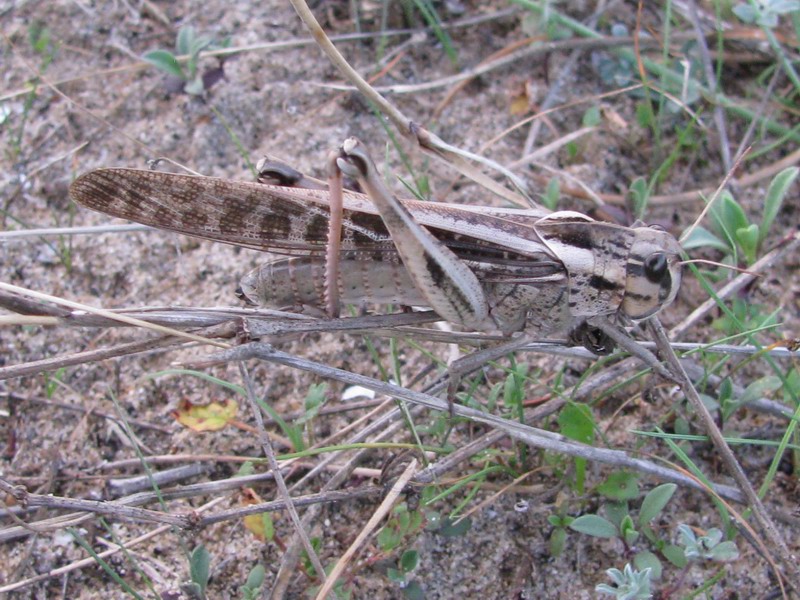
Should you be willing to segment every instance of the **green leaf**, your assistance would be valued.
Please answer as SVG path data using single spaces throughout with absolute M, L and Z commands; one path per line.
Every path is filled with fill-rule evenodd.
M 780 389 L 783 385 L 781 379 L 774 375 L 763 377 L 754 381 L 748 385 L 738 400 L 739 405 L 756 400 L 768 395 Z
M 700 226 L 694 228 L 689 236 L 682 240 L 681 245 L 684 250 L 689 250 L 702 247 L 708 247 L 719 250 L 727 254 L 731 252 L 730 245 L 706 229 Z
M 664 547 L 661 551 L 662 555 L 673 565 L 678 568 L 684 568 L 688 562 L 684 552 L 683 548 L 677 545 L 671 544 Z
M 736 240 L 742 249 L 748 264 L 752 264 L 757 259 L 759 230 L 757 224 L 751 224 L 745 228 L 737 229 L 735 233 Z
M 595 127 L 600 125 L 602 121 L 600 111 L 598 106 L 594 105 L 585 111 L 582 119 L 582 123 L 583 127 Z
M 648 101 L 643 101 L 636 104 L 636 119 L 639 126 L 644 129 L 650 128 L 655 119 L 652 104 Z
M 800 170 L 798 167 L 791 167 L 782 171 L 773 178 L 768 189 L 765 197 L 762 221 L 759 227 L 759 233 L 758 244 L 761 245 L 766 237 L 789 189 L 797 177 Z
M 181 28 L 178 33 L 176 40 L 176 50 L 179 55 L 187 55 L 191 54 L 191 50 L 192 42 L 195 37 L 195 31 L 194 27 L 189 25 Z
M 724 541 L 715 546 L 711 551 L 711 559 L 718 562 L 727 562 L 735 560 L 739 558 L 739 552 L 734 541 Z
M 28 36 L 29 42 L 34 52 L 41 55 L 45 53 L 50 42 L 51 37 L 49 29 L 45 26 L 43 22 L 39 20 L 34 20 L 28 27 Z
M 571 402 L 568 402 L 559 413 L 558 422 L 562 434 L 570 439 L 588 444 L 594 440 L 595 424 L 591 410 L 588 405 Z
M 205 90 L 203 82 L 201 76 L 198 76 L 187 82 L 184 86 L 184 90 L 187 94 L 195 96 L 202 96 Z
M 189 48 L 190 50 L 189 54 L 195 59 L 196 59 L 200 52 L 212 45 L 213 41 L 213 37 L 206 35 L 201 35 L 192 41 Z
M 622 537 L 627 546 L 633 546 L 639 538 L 640 534 L 634 527 L 633 521 L 630 515 L 626 515 L 621 522 L 619 529 Z
M 205 593 L 209 577 L 210 555 L 203 545 L 195 548 L 190 557 L 190 580 L 201 588 L 202 593 Z
M 642 177 L 638 177 L 631 182 L 628 191 L 628 196 L 633 210 L 634 218 L 641 219 L 645 213 L 649 200 L 650 191 L 646 180 Z
M 572 530 L 595 537 L 604 538 L 610 538 L 617 537 L 618 532 L 615 526 L 609 521 L 597 515 L 583 515 L 575 519 L 569 526 Z
M 246 461 L 241 465 L 234 476 L 237 477 L 243 477 L 255 474 L 255 466 L 254 462 L 250 461 Z
M 646 550 L 639 552 L 634 556 L 633 563 L 637 570 L 642 571 L 647 568 L 651 568 L 651 579 L 656 580 L 662 579 L 661 578 L 663 571 L 662 563 L 656 555 L 649 551 Z
M 401 589 L 403 596 L 409 600 L 425 600 L 425 594 L 423 589 L 418 581 L 413 580 L 406 583 Z
M 639 491 L 638 480 L 635 474 L 625 472 L 615 472 L 610 475 L 602 485 L 598 486 L 598 492 L 610 499 L 618 501 L 630 500 L 637 497 Z
M 554 529 L 550 536 L 549 543 L 549 551 L 551 556 L 556 557 L 560 555 L 564 550 L 567 537 L 566 529 L 559 527 Z
M 658 486 L 650 491 L 643 500 L 639 511 L 638 522 L 641 525 L 645 525 L 660 515 L 661 512 L 673 495 L 677 488 L 677 484 L 667 483 Z
M 405 583 L 405 575 L 398 569 L 392 567 L 388 567 L 386 573 L 387 577 L 392 581 L 396 583 L 403 584 Z
M 261 515 L 261 519 L 264 536 L 266 541 L 271 541 L 274 539 L 275 535 L 274 521 L 271 514 L 266 512 Z
M 143 60 L 153 65 L 160 70 L 168 74 L 184 80 L 187 78 L 180 64 L 174 55 L 168 51 L 162 50 L 154 50 L 143 55 Z
M 394 529 L 392 527 L 386 526 L 378 533 L 377 538 L 378 547 L 384 552 L 388 553 L 395 549 L 399 544 L 401 540 L 401 535 Z
M 529 368 L 527 364 L 517 364 L 511 370 L 505 381 L 504 390 L 504 403 L 507 408 L 511 410 L 518 410 L 524 398 L 524 382 Z
M 327 383 L 311 384 L 304 400 L 304 414 L 296 422 L 296 424 L 303 424 L 315 418 L 324 405 L 326 401 Z
M 494 414 L 497 404 L 497 400 L 504 386 L 502 382 L 496 382 L 492 387 L 487 397 L 486 404 L 486 413 Z
M 262 564 L 258 564 L 252 569 L 248 575 L 245 585 L 248 589 L 255 590 L 262 586 L 265 579 L 265 569 Z
M 417 551 L 413 550 L 406 550 L 402 555 L 399 562 L 401 569 L 406 573 L 411 573 L 417 568 L 419 560 L 419 555 Z
M 728 191 L 722 193 L 717 205 L 710 213 L 716 218 L 718 225 L 725 234 L 732 238 L 737 230 L 747 228 L 749 224 L 746 214 L 740 205 Z
M 584 443 L 589 444 L 594 440 L 595 425 L 591 410 L 588 405 L 569 402 L 564 407 L 559 414 L 558 421 L 562 434 L 569 438 Z M 580 495 L 584 492 L 585 476 L 587 462 L 585 458 L 575 457 L 575 488 Z
M 541 199 L 541 203 L 547 208 L 552 211 L 556 210 L 557 205 L 560 198 L 560 184 L 558 178 L 551 178 L 548 183 L 544 194 Z
M 466 518 L 457 522 L 457 523 L 448 517 L 443 520 L 438 532 L 441 535 L 445 537 L 459 537 L 463 536 L 471 529 L 472 523 L 471 518 Z

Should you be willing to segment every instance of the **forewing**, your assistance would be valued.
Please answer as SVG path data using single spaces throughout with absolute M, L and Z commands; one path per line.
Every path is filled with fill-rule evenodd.
M 290 255 L 324 256 L 328 235 L 329 208 L 327 192 L 223 179 L 123 168 L 103 168 L 83 174 L 70 187 L 70 196 L 80 205 L 112 216 L 187 235 L 244 247 Z M 483 265 L 491 271 L 493 280 L 502 279 L 504 265 L 514 265 L 515 278 L 520 276 L 519 264 L 524 261 L 530 278 L 544 277 L 562 269 L 536 234 L 534 224 L 541 215 L 512 209 L 487 209 L 418 201 L 406 201 L 413 214 L 460 257 L 478 266 Z M 362 194 L 345 192 L 342 253 L 383 254 L 397 253 L 375 206 Z
M 292 189 L 253 183 L 166 173 L 146 170 L 107 168 L 92 171 L 81 176 L 71 186 L 70 195 L 78 204 L 103 213 L 158 228 L 202 238 L 254 249 L 283 251 L 289 254 L 323 253 L 327 237 L 327 210 L 321 206 L 310 204 L 304 199 L 313 191 L 303 190 L 301 194 Z

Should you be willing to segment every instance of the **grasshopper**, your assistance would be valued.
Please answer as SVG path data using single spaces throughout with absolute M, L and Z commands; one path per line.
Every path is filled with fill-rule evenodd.
M 473 330 L 510 334 L 522 330 L 539 335 L 557 332 L 581 332 L 590 318 L 604 316 L 614 320 L 639 320 L 655 314 L 674 300 L 681 282 L 680 246 L 673 236 L 659 228 L 636 225 L 629 227 L 596 221 L 577 212 L 481 207 L 396 199 L 385 186 L 363 145 L 352 137 L 343 144 L 332 161 L 346 175 L 357 179 L 365 193 L 341 192 L 341 208 L 315 180 L 302 180 L 294 170 L 267 169 L 263 175 L 276 183 L 255 183 L 123 168 L 103 168 L 83 174 L 71 185 L 70 196 L 78 204 L 113 216 L 196 237 L 286 255 L 243 276 L 238 293 L 247 303 L 274 308 L 317 309 L 336 307 L 339 302 L 429 306 L 443 319 Z M 326 251 L 333 243 L 339 271 L 333 277 Z M 339 212 L 341 228 L 328 224 Z M 584 344 L 599 352 L 587 338 L 581 334 Z

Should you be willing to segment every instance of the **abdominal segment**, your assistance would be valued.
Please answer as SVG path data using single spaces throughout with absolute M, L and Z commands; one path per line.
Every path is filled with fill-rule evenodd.
M 266 263 L 243 277 L 240 283 L 240 294 L 250 303 L 271 308 L 302 310 L 309 307 L 324 310 L 325 304 L 325 259 L 314 257 L 282 258 Z M 400 260 L 382 260 L 345 258 L 340 261 L 339 294 L 341 302 L 348 304 L 373 304 L 426 305 L 426 301 L 413 284 Z

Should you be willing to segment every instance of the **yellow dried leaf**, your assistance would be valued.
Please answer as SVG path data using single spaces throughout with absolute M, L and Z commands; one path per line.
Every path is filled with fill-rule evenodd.
M 196 405 L 187 400 L 182 401 L 177 410 L 172 412 L 178 422 L 194 431 L 218 431 L 234 420 L 238 412 L 238 404 L 230 398 L 224 404 L 215 402 L 205 405 Z
M 262 513 L 258 514 L 248 515 L 244 517 L 243 522 L 246 528 L 257 538 L 262 541 L 271 540 L 274 536 L 274 525 L 270 513 Z M 243 492 L 243 497 L 242 504 L 246 506 L 262 503 L 262 499 L 250 488 L 245 488 Z

